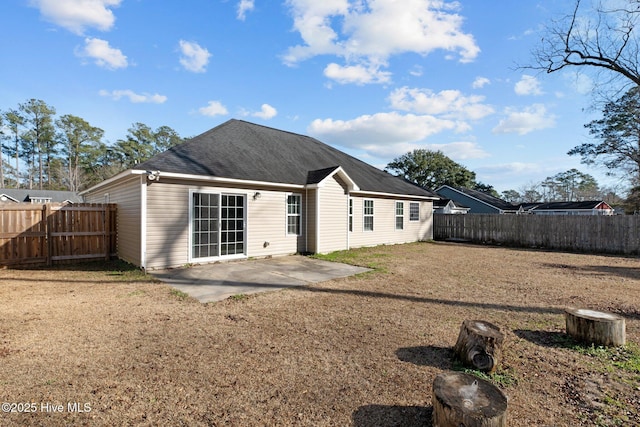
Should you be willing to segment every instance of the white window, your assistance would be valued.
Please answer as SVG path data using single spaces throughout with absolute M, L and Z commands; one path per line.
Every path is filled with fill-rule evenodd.
M 398 230 L 403 230 L 404 220 L 404 203 L 402 202 L 396 202 L 395 205 L 395 229 Z
M 349 210 L 348 223 L 349 231 L 352 232 L 353 230 L 353 199 L 349 198 Z
M 297 194 L 291 194 L 287 196 L 287 235 L 301 235 L 301 195 Z
M 409 220 L 412 221 L 419 221 L 420 217 L 420 204 L 417 202 L 410 202 L 410 213 L 409 211 L 410 216 Z
M 374 231 L 374 201 L 365 199 L 363 202 L 363 231 Z

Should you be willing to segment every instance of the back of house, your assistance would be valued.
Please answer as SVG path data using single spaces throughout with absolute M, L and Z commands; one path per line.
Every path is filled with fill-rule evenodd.
M 380 170 L 313 138 L 238 120 L 231 120 L 87 190 L 83 194 L 87 202 L 118 203 L 118 253 L 121 258 L 147 269 L 175 267 L 187 264 L 298 253 L 324 253 L 356 247 L 402 243 L 432 239 L 432 202 L 438 196 L 418 186 Z

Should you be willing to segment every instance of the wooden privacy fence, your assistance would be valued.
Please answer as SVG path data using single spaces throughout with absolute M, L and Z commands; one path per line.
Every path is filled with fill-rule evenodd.
M 108 259 L 115 254 L 117 233 L 116 226 L 117 214 L 117 205 L 113 204 L 52 204 L 38 205 L 22 204 L 0 205 L 0 266 L 50 265 L 54 263 L 101 259 Z
M 519 215 L 477 214 L 457 215 L 435 214 L 433 218 L 435 240 L 461 240 L 479 243 L 500 244 L 521 247 L 536 247 L 571 251 L 624 254 L 640 254 L 640 216 L 585 216 L 549 215 Z

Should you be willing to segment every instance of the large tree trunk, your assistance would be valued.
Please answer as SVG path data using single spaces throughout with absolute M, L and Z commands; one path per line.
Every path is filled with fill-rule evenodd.
M 448 372 L 437 375 L 433 383 L 433 427 L 503 427 L 507 425 L 507 398 L 497 387 L 486 381 L 461 372 Z
M 504 338 L 498 327 L 488 322 L 476 320 L 465 320 L 462 324 L 458 338 L 454 348 L 454 352 L 459 359 L 466 365 L 485 372 L 494 372 L 499 365 L 502 353 L 501 349 Z
M 565 310 L 566 330 L 568 335 L 579 341 L 589 344 L 608 346 L 621 346 L 625 345 L 626 339 L 625 322 L 624 318 L 615 314 L 585 309 L 569 308 Z

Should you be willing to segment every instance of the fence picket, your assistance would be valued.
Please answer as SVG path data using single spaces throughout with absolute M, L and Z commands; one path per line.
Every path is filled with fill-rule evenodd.
M 82 204 L 68 205 L 48 204 L 44 205 L 22 204 L 12 204 L 10 205 L 0 205 L 0 266 L 48 265 L 62 261 L 83 261 L 95 259 L 107 259 L 115 255 L 117 240 L 116 217 L 117 204 Z
M 601 253 L 630 254 L 640 254 L 640 216 L 612 216 L 516 215 L 478 214 L 457 215 L 435 214 L 433 218 L 434 240 L 461 240 L 479 243 L 501 244 L 522 247 L 538 247 L 552 249 Z

